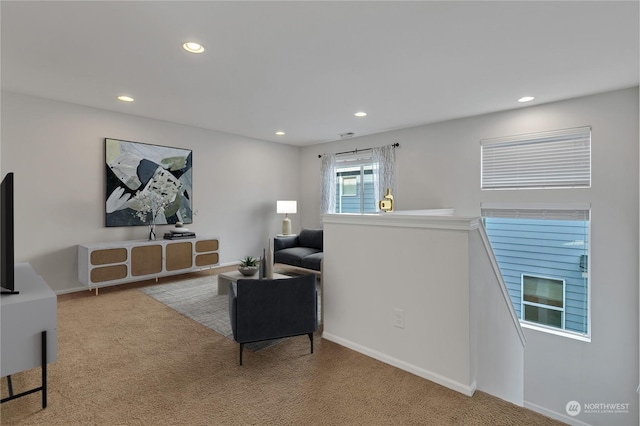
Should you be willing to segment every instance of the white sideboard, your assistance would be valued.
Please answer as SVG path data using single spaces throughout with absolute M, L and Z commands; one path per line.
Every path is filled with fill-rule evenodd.
M 20 263 L 15 265 L 15 289 L 19 294 L 3 295 L 0 300 L 1 304 L 0 313 L 1 354 L 0 363 L 1 377 L 7 376 L 10 385 L 10 375 L 37 367 L 42 367 L 42 386 L 14 395 L 11 385 L 9 389 L 9 397 L 3 399 L 4 402 L 38 391 L 42 391 L 42 405 L 44 409 L 47 404 L 47 363 L 51 363 L 57 360 L 57 297 L 47 284 L 28 263 Z
M 78 273 L 79 281 L 92 289 L 107 286 L 191 272 L 213 267 L 219 264 L 219 239 L 212 237 L 198 237 L 194 238 L 171 240 L 142 240 L 84 244 L 78 245 Z

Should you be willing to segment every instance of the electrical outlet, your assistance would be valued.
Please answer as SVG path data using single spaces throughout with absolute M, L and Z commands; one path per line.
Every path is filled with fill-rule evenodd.
M 393 320 L 394 326 L 400 328 L 404 328 L 405 326 L 404 310 L 402 309 L 394 309 L 393 312 Z

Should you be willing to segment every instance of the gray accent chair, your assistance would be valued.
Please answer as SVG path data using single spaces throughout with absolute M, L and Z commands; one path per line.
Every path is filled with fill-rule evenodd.
M 240 344 L 240 366 L 243 362 L 243 348 L 246 343 L 297 336 L 307 334 L 311 343 L 311 353 L 313 353 L 313 334 L 318 327 L 316 279 L 315 273 L 286 279 L 240 279 L 235 283 L 229 283 L 229 314 L 234 340 Z

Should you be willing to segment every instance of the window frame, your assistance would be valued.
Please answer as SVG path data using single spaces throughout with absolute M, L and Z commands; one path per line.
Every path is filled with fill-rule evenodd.
M 358 177 L 354 175 L 355 176 L 335 176 L 340 179 L 340 184 L 341 190 L 340 194 L 344 197 L 354 197 L 358 196 Z M 347 189 L 351 189 L 348 192 Z
M 527 273 L 521 273 L 521 321 L 539 326 L 550 327 L 555 329 L 559 329 L 555 325 L 538 322 L 531 320 L 525 319 L 525 306 L 529 306 L 544 309 L 556 311 L 560 312 L 561 316 L 561 321 L 560 330 L 567 331 L 565 328 L 566 308 L 566 280 L 563 278 L 557 278 L 538 275 Z M 561 308 L 551 305 L 542 303 L 538 303 L 525 300 L 525 277 L 561 282 L 562 284 L 562 306 Z

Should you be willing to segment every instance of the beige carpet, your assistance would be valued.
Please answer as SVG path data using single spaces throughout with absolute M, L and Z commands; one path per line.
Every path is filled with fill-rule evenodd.
M 308 337 L 300 336 L 258 352 L 245 351 L 244 366 L 238 366 L 238 345 L 212 330 L 186 317 L 137 290 L 141 286 L 154 284 L 148 282 L 101 289 L 99 297 L 87 291 L 59 297 L 58 309 L 59 359 L 49 367 L 49 407 L 42 410 L 39 392 L 1 405 L 1 425 L 31 424 L 52 425 L 514 425 L 550 425 L 559 423 L 530 411 L 479 392 L 470 398 L 403 371 L 374 360 L 316 336 L 315 354 L 309 354 Z M 13 375 L 14 393 L 38 386 L 40 369 Z M 2 378 L 2 397 L 7 395 L 6 378 Z

